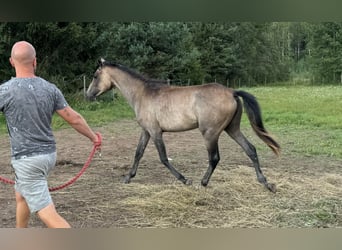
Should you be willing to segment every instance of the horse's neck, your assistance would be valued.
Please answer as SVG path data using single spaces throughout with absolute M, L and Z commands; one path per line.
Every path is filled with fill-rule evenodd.
M 140 80 L 133 78 L 130 76 L 124 73 L 119 73 L 115 80 L 117 87 L 126 99 L 130 105 L 134 108 L 136 104 L 136 102 L 140 101 L 140 98 L 142 95 L 144 87 L 144 83 Z

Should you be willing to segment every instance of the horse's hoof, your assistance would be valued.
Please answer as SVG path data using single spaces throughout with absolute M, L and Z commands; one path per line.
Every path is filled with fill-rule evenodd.
M 268 188 L 267 189 L 274 193 L 276 193 L 276 185 L 272 183 L 267 183 L 264 185 Z
M 131 179 L 129 175 L 125 175 L 127 176 L 124 176 L 123 182 L 126 184 L 130 183 L 130 179 Z
M 190 179 L 185 179 L 184 184 L 187 185 L 192 185 L 192 180 Z
M 204 188 L 205 187 L 209 184 L 208 183 L 207 181 L 203 181 L 202 179 L 201 184 Z

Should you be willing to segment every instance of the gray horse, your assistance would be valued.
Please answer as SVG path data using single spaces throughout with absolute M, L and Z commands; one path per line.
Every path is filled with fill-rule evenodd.
M 239 96 L 243 99 L 244 106 L 251 125 L 256 134 L 279 156 L 280 146 L 268 133 L 263 125 L 260 108 L 255 97 L 246 92 L 234 90 L 215 83 L 183 87 L 177 86 L 172 86 L 159 82 L 147 79 L 140 74 L 122 65 L 108 62 L 101 58 L 99 62 L 99 66 L 87 91 L 88 98 L 93 98 L 115 87 L 119 89 L 135 112 L 137 120 L 142 129 L 140 139 L 136 151 L 133 166 L 125 178 L 125 183 L 129 183 L 135 175 L 141 158 L 150 139 L 152 139 L 158 151 L 161 162 L 167 167 L 176 178 L 185 184 L 192 184 L 191 180 L 186 178 L 174 168 L 168 159 L 162 136 L 164 132 L 179 132 L 198 128 L 203 136 L 208 153 L 209 166 L 201 182 L 203 186 L 207 185 L 220 159 L 218 141 L 220 135 L 223 130 L 242 147 L 254 165 L 258 181 L 271 191 L 275 193 L 275 185 L 267 181 L 261 170 L 255 147 L 247 140 L 240 130 L 240 122 L 243 109 Z

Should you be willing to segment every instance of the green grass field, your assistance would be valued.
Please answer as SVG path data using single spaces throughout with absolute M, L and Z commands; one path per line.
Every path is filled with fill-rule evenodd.
M 321 155 L 342 158 L 342 86 L 278 86 L 276 87 L 261 87 L 245 88 L 243 89 L 255 95 L 259 102 L 262 109 L 263 117 L 266 128 L 275 136 L 280 143 L 286 142 L 293 146 L 285 150 L 310 155 Z M 83 115 L 91 126 L 101 126 L 107 123 L 122 119 L 133 119 L 134 113 L 120 94 L 113 100 L 111 92 L 94 102 L 90 102 L 84 101 L 81 95 L 72 96 L 68 98 L 69 103 L 73 106 L 73 108 Z M 57 116 L 54 116 L 53 123 L 54 130 L 69 127 L 66 123 Z M 6 133 L 6 128 L 5 121 L 2 114 L 0 117 L 0 133 Z M 243 114 L 243 126 L 249 126 L 246 116 Z
M 327 86 L 323 87 L 317 86 L 292 86 L 290 87 L 262 87 L 245 89 L 256 96 L 260 103 L 266 128 L 276 135 L 280 142 L 283 140 L 289 142 L 294 146 L 287 150 L 310 155 L 322 155 L 342 158 L 342 86 Z M 243 123 L 246 124 L 246 118 Z

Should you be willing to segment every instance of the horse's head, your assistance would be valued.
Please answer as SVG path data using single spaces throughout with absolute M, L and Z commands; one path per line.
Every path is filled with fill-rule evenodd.
M 87 92 L 87 97 L 89 100 L 93 100 L 98 96 L 113 88 L 115 86 L 111 77 L 108 70 L 108 65 L 106 65 L 106 60 L 102 58 L 98 61 L 99 65 L 97 69 L 94 74 L 92 81 L 89 86 Z

